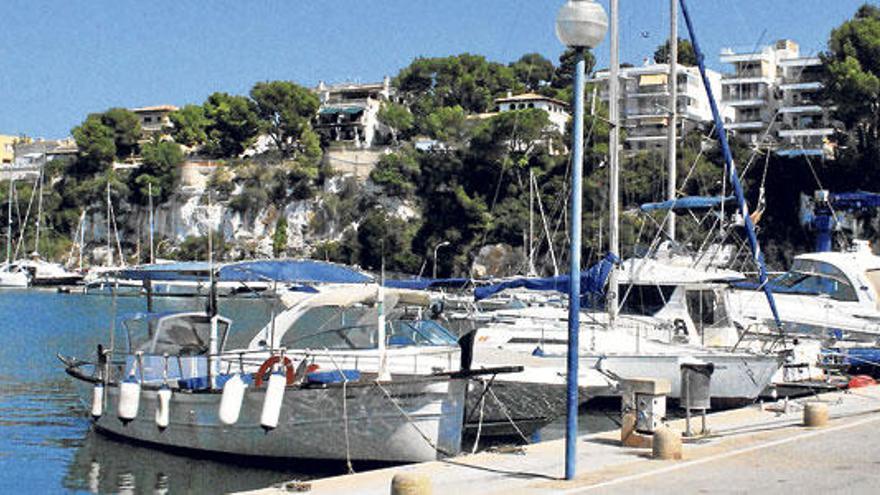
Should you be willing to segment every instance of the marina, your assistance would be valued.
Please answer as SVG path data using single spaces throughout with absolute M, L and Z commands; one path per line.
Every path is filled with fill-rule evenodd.
M 471 3 L 466 20 L 487 18 L 482 29 L 451 27 L 463 43 L 502 47 L 488 18 L 507 23 L 505 48 L 527 51 L 509 64 L 467 50 L 447 57 L 423 55 L 449 49 L 423 39 L 425 20 L 449 21 L 435 6 L 323 6 L 319 14 L 303 6 L 211 8 L 195 3 L 148 16 L 143 4 L 119 12 L 93 45 L 118 52 L 106 83 L 131 88 L 131 98 L 178 96 L 197 74 L 210 74 L 204 101 L 137 105 L 88 110 L 61 140 L 0 133 L 0 225 L 7 249 L 0 270 L 0 493 L 143 493 L 338 494 L 530 493 L 878 492 L 880 437 L 880 192 L 880 109 L 880 6 L 864 3 L 845 13 L 836 2 L 827 17 L 783 23 L 786 37 L 767 42 L 765 28 L 747 49 L 718 45 L 719 34 L 732 35 L 732 14 L 751 13 L 739 36 L 776 17 L 755 15 L 757 0 L 723 6 L 666 0 L 650 7 L 624 0 L 560 0 L 555 8 L 526 3 L 496 6 Z M 315 80 L 307 61 L 333 62 L 377 79 Z M 387 40 L 413 60 L 394 75 L 375 73 L 389 66 L 375 40 Z M 257 78 L 248 90 L 201 60 L 222 45 L 222 68 Z M 138 38 L 149 24 L 170 62 L 155 64 L 145 57 L 156 42 Z M 518 26 L 537 22 L 556 33 L 553 48 Z M 320 55 L 305 42 L 313 25 L 347 27 L 324 30 Z M 209 28 L 225 17 L 253 29 L 226 29 L 221 43 Z M 70 60 L 87 60 L 77 34 Z M 173 44 L 196 56 L 185 61 L 166 49 Z M 140 59 L 156 70 L 155 79 L 130 63 Z M 108 92 L 93 101 L 118 106 L 119 96 Z M 340 56 L 346 37 L 363 45 Z M 89 84 L 70 78 L 88 102 Z M 157 90 L 165 66 L 178 70 Z M 282 46 L 276 58 L 245 68 Z M 801 27 L 802 46 L 786 31 Z M 132 27 L 132 11 L 149 21 Z M 117 73 L 140 74 L 123 85 Z

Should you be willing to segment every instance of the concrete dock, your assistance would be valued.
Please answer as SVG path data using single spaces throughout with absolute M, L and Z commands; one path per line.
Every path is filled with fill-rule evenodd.
M 710 414 L 708 423 L 711 433 L 707 437 L 683 441 L 683 460 L 663 461 L 651 459 L 651 449 L 621 447 L 619 431 L 582 436 L 578 448 L 578 477 L 572 481 L 563 481 L 564 445 L 562 440 L 544 442 L 502 452 L 486 452 L 440 461 L 384 469 L 311 481 L 309 494 L 389 494 L 393 476 L 398 473 L 413 473 L 428 477 L 434 494 L 488 494 L 667 493 L 778 493 L 792 490 L 796 493 L 880 493 L 880 385 L 826 394 L 788 403 L 787 409 L 781 402 Z M 819 400 L 828 406 L 830 420 L 825 427 L 809 428 L 803 426 L 804 403 Z M 266 495 L 288 494 L 294 490 L 283 485 L 246 493 Z M 669 422 L 671 430 L 684 431 L 684 420 Z M 692 424 L 699 427 L 699 419 Z

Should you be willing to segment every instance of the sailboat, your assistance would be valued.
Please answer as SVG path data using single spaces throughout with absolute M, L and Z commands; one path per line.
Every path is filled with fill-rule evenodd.
M 665 321 L 654 316 L 622 316 L 618 314 L 619 271 L 611 270 L 607 295 L 608 312 L 595 311 L 581 313 L 580 333 L 585 337 L 579 347 L 580 362 L 578 382 L 588 395 L 606 390 L 616 394 L 615 385 L 623 378 L 648 377 L 667 379 L 672 386 L 672 398 L 677 398 L 680 387 L 681 365 L 694 362 L 714 365 L 715 372 L 710 385 L 710 393 L 715 403 L 734 405 L 754 401 L 769 384 L 785 358 L 785 353 L 716 349 L 706 348 L 691 341 L 687 334 L 687 327 L 677 328 L 676 321 Z M 564 376 L 566 369 L 565 351 L 569 344 L 566 329 L 568 318 L 563 308 L 549 306 L 521 309 L 499 314 L 495 321 L 475 332 L 473 356 L 475 365 L 491 365 L 498 358 L 510 362 L 516 355 L 522 358 L 514 363 L 525 365 L 523 375 L 542 376 Z M 723 124 L 711 91 L 687 10 L 684 14 L 697 56 L 712 109 L 728 176 L 733 185 L 738 206 L 745 221 L 749 243 L 760 271 L 761 282 L 777 326 L 779 322 L 772 294 L 766 285 L 767 274 L 728 145 Z M 611 252 L 617 252 L 617 210 L 616 183 L 618 139 L 615 125 L 617 103 L 612 90 L 611 101 L 612 128 L 611 139 Z M 537 284 L 533 280 L 510 281 L 477 289 L 475 297 L 480 298 L 514 286 L 529 286 L 545 290 L 559 290 L 558 284 L 551 279 Z M 615 80 L 616 43 L 612 41 L 612 85 Z M 674 157 L 669 164 L 674 168 Z
M 11 263 L 12 257 L 12 239 L 13 235 L 12 222 L 13 218 L 12 213 L 12 208 L 15 189 L 14 178 L 10 177 L 8 193 L 7 228 L 6 259 L 4 263 L 0 266 L 0 287 L 21 288 L 29 287 L 30 281 L 30 274 L 20 266 Z
M 495 375 L 505 370 L 460 370 L 460 349 L 453 335 L 434 322 L 418 318 L 385 321 L 385 312 L 404 304 L 425 304 L 426 294 L 386 288 L 370 283 L 300 286 L 281 295 L 283 310 L 252 335 L 246 347 L 234 348 L 229 345 L 231 321 L 217 314 L 214 301 L 206 312 L 135 315 L 124 322 L 124 339 L 116 339 L 116 347 L 100 348 L 96 361 L 90 362 L 60 356 L 67 372 L 79 385 L 85 400 L 91 402 L 91 413 L 95 429 L 120 437 L 162 446 L 241 456 L 314 459 L 410 462 L 432 460 L 460 452 L 468 378 L 479 374 Z

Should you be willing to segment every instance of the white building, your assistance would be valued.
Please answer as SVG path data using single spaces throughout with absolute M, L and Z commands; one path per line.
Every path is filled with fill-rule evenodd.
M 505 97 L 495 99 L 496 112 L 502 112 L 532 108 L 544 110 L 548 115 L 550 121 L 556 128 L 560 134 L 564 134 L 567 123 L 570 118 L 568 111 L 568 106 L 566 103 L 556 99 L 533 93 L 529 93 L 514 95 L 509 91 Z
M 171 105 L 158 105 L 130 109 L 139 117 L 144 140 L 155 134 L 163 134 L 169 131 L 173 126 L 169 116 L 173 112 L 178 110 L 178 107 Z
M 391 132 L 378 121 L 378 113 L 383 101 L 391 101 L 394 90 L 387 75 L 382 82 L 362 84 L 348 83 L 329 86 L 322 81 L 314 90 L 321 102 L 314 126 L 315 130 L 329 142 L 338 142 L 360 148 L 368 148 L 375 145 L 384 144 Z
M 820 105 L 819 94 L 823 87 L 820 78 L 821 61 L 816 57 L 801 57 L 798 44 L 790 40 L 779 40 L 775 44 L 745 51 L 737 51 L 728 47 L 721 51 L 720 62 L 733 65 L 732 72 L 724 75 L 722 101 L 735 110 L 734 122 L 727 126 L 739 138 L 755 146 L 761 146 L 776 150 L 777 154 L 828 156 L 832 150 L 828 139 L 833 133 L 829 118 L 829 109 Z
M 626 133 L 625 148 L 630 151 L 660 150 L 665 148 L 668 137 L 669 105 L 669 65 L 646 60 L 642 67 L 625 67 L 620 69 L 620 117 Z M 710 127 L 713 119 L 710 106 L 698 69 L 692 66 L 677 65 L 677 100 L 678 126 L 677 137 L 680 141 L 684 135 L 694 130 Z M 592 81 L 600 84 L 599 98 L 604 102 L 608 102 L 607 84 L 609 73 L 607 69 L 596 72 Z M 714 94 L 721 93 L 721 74 L 707 69 L 707 75 Z M 724 119 L 729 120 L 734 115 L 722 104 L 720 110 Z

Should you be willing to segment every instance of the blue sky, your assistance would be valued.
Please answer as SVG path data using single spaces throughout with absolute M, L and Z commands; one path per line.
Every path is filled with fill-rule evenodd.
M 493 60 L 509 62 L 528 52 L 538 52 L 555 61 L 562 49 L 553 32 L 553 22 L 562 0 L 443 0 L 430 2 L 415 0 L 290 0 L 286 1 L 170 0 L 3 0 L 3 21 L 0 30 L 0 133 L 52 138 L 63 137 L 89 113 L 115 106 L 200 103 L 214 90 L 243 94 L 258 80 L 288 79 L 304 85 L 351 80 L 374 81 L 386 74 L 393 75 L 417 56 L 440 56 L 465 52 L 482 54 Z M 691 0 L 690 5 L 708 61 L 718 69 L 717 56 L 723 46 L 748 47 L 786 37 L 799 41 L 803 53 L 815 53 L 823 49 L 831 29 L 850 17 L 864 0 Z M 621 61 L 638 64 L 662 42 L 668 30 L 668 0 L 620 0 Z M 600 64 L 607 63 L 608 40 L 595 50 Z

